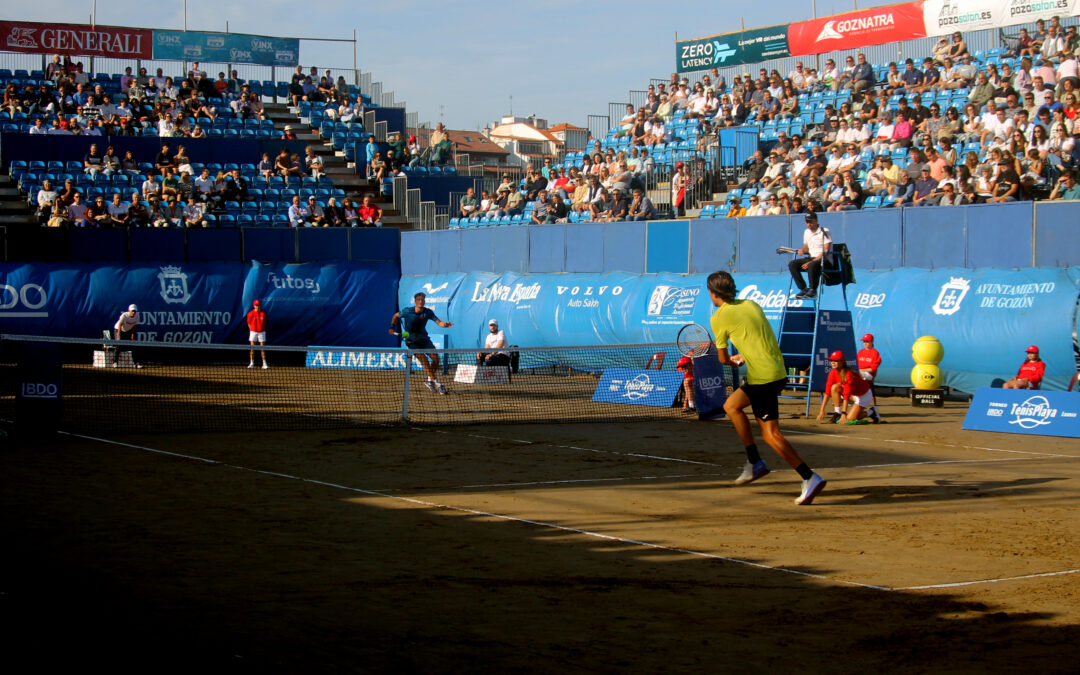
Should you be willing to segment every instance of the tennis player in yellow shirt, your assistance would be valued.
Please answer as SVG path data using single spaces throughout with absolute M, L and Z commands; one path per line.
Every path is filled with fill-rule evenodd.
M 707 287 L 716 310 L 711 317 L 711 326 L 719 353 L 719 360 L 726 365 L 747 366 L 746 382 L 729 396 L 724 407 L 746 449 L 747 462 L 742 473 L 734 482 L 738 485 L 748 484 L 768 474 L 770 470 L 758 452 L 745 408 L 751 408 L 764 440 L 798 473 L 802 480 L 801 495 L 794 501 L 798 505 L 809 505 L 825 486 L 827 481 L 810 469 L 780 431 L 778 397 L 785 385 L 787 375 L 782 354 L 772 329 L 760 306 L 752 301 L 736 299 L 736 285 L 731 275 L 723 271 L 717 271 L 708 276 Z M 728 352 L 729 340 L 739 353 L 731 357 Z

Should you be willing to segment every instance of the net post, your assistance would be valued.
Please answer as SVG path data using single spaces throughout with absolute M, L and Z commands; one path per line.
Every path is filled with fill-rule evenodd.
M 402 408 L 402 421 L 408 421 L 408 408 L 410 387 L 412 359 L 411 350 L 406 349 L 404 385 Z

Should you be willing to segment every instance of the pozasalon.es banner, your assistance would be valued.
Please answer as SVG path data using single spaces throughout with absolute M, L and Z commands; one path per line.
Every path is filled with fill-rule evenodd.
M 783 58 L 791 55 L 788 49 L 788 25 L 780 25 L 765 28 L 746 30 L 709 37 L 676 42 L 676 55 L 677 73 L 689 72 L 759 62 L 774 58 Z
M 1047 20 L 1054 16 L 1073 16 L 1077 13 L 1078 0 L 961 0 L 924 0 L 924 19 L 927 36 L 946 35 L 955 31 L 965 31 L 1000 27 L 1033 22 L 1039 19 Z
M 93 26 L 76 24 L 0 21 L 0 50 L 18 52 L 56 54 L 74 56 L 101 56 L 121 58 L 152 58 L 152 30 L 110 26 Z

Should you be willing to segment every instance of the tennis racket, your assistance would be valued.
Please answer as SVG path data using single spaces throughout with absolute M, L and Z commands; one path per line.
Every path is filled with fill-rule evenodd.
M 712 337 L 708 330 L 699 324 L 691 323 L 682 327 L 679 331 L 676 341 L 677 348 L 684 356 L 693 357 L 701 357 L 708 353 L 713 343 Z

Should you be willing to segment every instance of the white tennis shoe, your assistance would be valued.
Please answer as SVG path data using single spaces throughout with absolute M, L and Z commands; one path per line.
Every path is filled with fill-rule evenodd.
M 770 470 L 764 460 L 759 460 L 754 463 L 746 462 L 742 474 L 734 481 L 736 485 L 741 485 L 753 482 L 761 478 L 770 473 Z
M 822 477 L 814 473 L 810 479 L 802 481 L 802 490 L 800 495 L 795 501 L 795 505 L 810 505 L 816 497 L 826 485 L 828 483 Z

